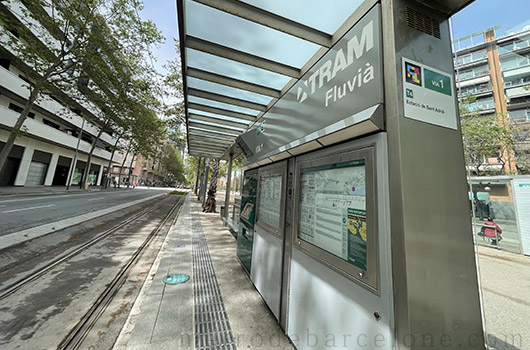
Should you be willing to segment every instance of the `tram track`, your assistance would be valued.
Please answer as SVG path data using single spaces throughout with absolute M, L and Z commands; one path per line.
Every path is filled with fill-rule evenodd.
M 34 281 L 50 271 L 54 268 L 63 263 L 116 232 L 127 225 L 153 212 L 162 206 L 165 201 L 170 200 L 167 198 L 160 202 L 155 206 L 147 208 L 138 213 L 135 214 L 115 225 L 109 229 L 104 231 L 95 237 L 70 251 L 52 260 L 51 261 L 26 275 L 18 279 L 1 290 L 0 291 L 0 300 L 4 299 L 29 283 Z
M 131 270 L 133 269 L 144 251 L 155 237 L 163 230 L 169 220 L 174 216 L 172 224 L 167 228 L 167 232 L 164 235 L 164 239 L 170 231 L 171 227 L 175 224 L 179 213 L 186 196 L 182 196 L 176 204 L 171 209 L 165 217 L 161 220 L 127 262 L 122 267 L 119 272 L 93 305 L 74 328 L 70 332 L 60 344 L 57 349 L 66 350 L 71 350 L 79 348 L 83 341 L 93 328 L 96 323 L 127 279 Z

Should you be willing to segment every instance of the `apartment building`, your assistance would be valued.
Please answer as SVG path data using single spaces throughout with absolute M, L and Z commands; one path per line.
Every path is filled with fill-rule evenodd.
M 505 162 L 503 170 L 506 174 L 523 173 L 529 172 L 528 161 L 530 157 L 530 137 L 528 133 L 530 122 L 530 29 L 498 38 L 495 33 L 500 27 L 494 27 L 453 41 L 453 48 L 458 91 L 460 99 L 470 94 L 476 99 L 464 105 L 469 112 L 475 112 L 485 116 L 496 116 L 498 124 L 511 129 L 515 136 L 516 144 L 513 150 L 505 150 L 502 157 Z M 484 159 L 484 165 L 493 170 L 496 166 L 500 168 L 498 159 L 494 158 Z
M 0 186 L 65 186 L 69 178 L 72 185 L 78 185 L 84 172 L 88 172 L 88 182 L 93 185 L 100 185 L 111 155 L 112 146 L 116 144 L 116 140 L 111 134 L 104 132 L 96 143 L 89 170 L 87 167 L 87 159 L 92 145 L 97 138 L 99 128 L 96 107 L 88 101 L 84 103 L 80 102 L 78 108 L 67 107 L 63 101 L 64 96 L 49 94 L 38 99 L 25 122 L 12 150 L 9 155 L 6 166 L 0 176 Z M 30 94 L 29 86 L 31 82 L 20 69 L 14 49 L 10 47 L 8 37 L 18 38 L 16 30 L 6 28 L 6 24 L 0 21 L 0 150 L 4 147 L 7 139 Z M 20 2 L 12 2 L 8 4 L 1 2 L 0 11 L 13 18 L 20 18 L 24 5 Z M 113 160 L 120 163 L 119 156 L 115 156 Z M 20 20 L 17 25 L 23 26 L 24 22 Z

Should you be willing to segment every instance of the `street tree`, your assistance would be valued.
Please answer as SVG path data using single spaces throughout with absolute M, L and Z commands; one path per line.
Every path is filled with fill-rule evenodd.
M 515 156 L 516 167 L 519 174 L 530 174 L 530 122 L 525 120 L 514 120 L 510 123 L 514 140 L 513 149 Z
M 140 62 L 143 55 L 139 49 L 138 40 L 144 40 L 146 33 L 150 34 L 152 41 L 160 40 L 160 36 L 153 27 L 152 23 L 139 21 L 135 11 L 142 4 L 136 0 L 89 0 L 79 1 L 57 0 L 5 0 L 0 5 L 9 8 L 21 3 L 22 16 L 7 16 L 3 14 L 1 20 L 6 24 L 2 29 L 7 38 L 6 46 L 12 59 L 30 82 L 26 87 L 29 96 L 0 154 L 0 172 L 3 168 L 16 139 L 20 135 L 24 122 L 35 103 L 47 95 L 57 95 L 69 107 L 84 110 L 89 104 L 93 106 L 95 119 L 93 123 L 100 126 L 100 133 L 92 143 L 91 155 L 102 132 L 125 127 L 119 116 L 121 107 L 132 99 L 137 98 L 134 94 L 142 84 L 134 82 L 142 66 Z M 85 179 L 91 166 L 87 164 L 85 174 Z M 82 113 L 85 119 L 87 113 Z
M 168 143 L 163 146 L 160 159 L 165 172 L 164 175 L 166 179 L 166 183 L 172 183 L 169 179 L 176 181 L 180 183 L 186 183 L 186 178 L 184 172 L 184 168 L 182 158 L 180 153 L 177 148 L 173 145 Z
M 510 130 L 499 124 L 496 116 L 484 116 L 480 115 L 480 111 L 470 111 L 466 106 L 475 99 L 473 96 L 468 96 L 459 101 L 460 108 L 461 124 L 463 139 L 466 165 L 480 175 L 491 169 L 482 168 L 485 160 L 489 158 L 497 158 L 502 165 L 501 172 L 507 159 L 504 159 L 505 151 L 513 146 L 513 139 Z
M 216 203 L 217 181 L 218 177 L 220 160 L 216 158 L 213 163 L 212 169 L 212 173 L 210 183 L 207 194 L 207 198 L 205 203 L 203 207 L 203 212 L 210 213 L 216 213 Z
M 158 118 L 155 112 L 140 105 L 136 105 L 137 114 L 129 126 L 129 132 L 126 136 L 127 144 L 127 151 L 122 164 L 122 169 L 124 168 L 126 159 L 128 154 L 132 154 L 129 169 L 132 169 L 133 162 L 137 155 L 140 154 L 145 158 L 156 158 L 161 147 L 161 143 L 165 139 L 166 131 L 164 122 Z M 129 180 L 131 171 L 129 171 Z

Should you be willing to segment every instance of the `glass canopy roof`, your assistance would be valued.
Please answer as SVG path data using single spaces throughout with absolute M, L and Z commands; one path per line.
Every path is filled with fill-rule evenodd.
M 234 140 L 269 110 L 295 80 L 299 79 L 309 63 L 322 56 L 337 39 L 334 35 L 363 2 L 363 0 L 334 0 L 333 5 L 317 0 L 292 0 L 288 1 L 268 0 L 177 0 L 186 115 L 188 151 L 190 155 L 226 159 L 230 153 L 236 155 L 241 152 Z

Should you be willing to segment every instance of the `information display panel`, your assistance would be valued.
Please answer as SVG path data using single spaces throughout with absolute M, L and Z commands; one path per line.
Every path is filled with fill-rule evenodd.
M 306 168 L 301 171 L 301 209 L 299 219 L 299 238 L 316 246 L 342 259 L 351 263 L 364 270 L 367 268 L 366 243 L 366 173 L 364 159 L 347 162 Z
M 374 291 L 378 291 L 377 250 L 377 224 L 375 198 L 374 148 L 366 148 L 361 150 L 353 151 L 312 160 L 310 159 L 297 163 L 298 195 L 296 246 L 334 269 Z
M 258 221 L 268 225 L 273 228 L 278 229 L 280 225 L 280 218 L 281 214 L 280 210 L 281 206 L 282 182 L 282 175 L 273 175 L 269 176 L 262 176 L 260 179 L 260 183 L 258 209 Z

